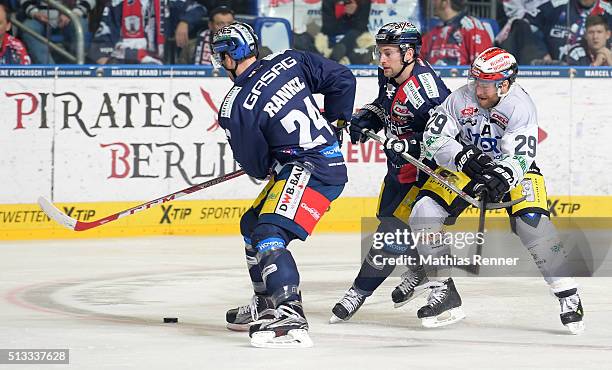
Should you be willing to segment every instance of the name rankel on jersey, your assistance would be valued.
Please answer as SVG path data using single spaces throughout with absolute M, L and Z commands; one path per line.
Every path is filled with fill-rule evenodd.
M 264 110 L 269 116 L 271 118 L 288 102 L 298 93 L 306 87 L 305 83 L 301 81 L 299 77 L 296 77 L 286 83 L 276 92 L 264 106 Z
M 247 96 L 243 104 L 243 107 L 249 110 L 252 110 L 260 96 L 262 88 L 266 87 L 280 75 L 282 71 L 286 71 L 298 64 L 297 61 L 291 57 L 287 57 L 271 67 L 269 70 L 264 73 L 254 85 L 250 92 Z

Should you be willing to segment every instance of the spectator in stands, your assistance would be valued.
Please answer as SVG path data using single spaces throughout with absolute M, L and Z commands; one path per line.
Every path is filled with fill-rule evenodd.
M 207 14 L 206 8 L 197 1 L 189 0 L 168 0 L 170 8 L 170 15 L 169 30 L 175 30 L 174 34 L 176 45 L 177 47 L 182 48 L 186 47 L 189 41 L 190 36 L 196 37 L 198 31 L 206 25 L 203 19 Z
M 315 45 L 318 51 L 323 55 L 333 60 L 344 64 L 355 63 L 366 64 L 361 59 L 367 53 L 368 62 L 371 61 L 371 53 L 366 51 L 368 44 L 374 45 L 374 40 L 368 31 L 368 22 L 371 5 L 370 0 L 322 0 L 322 32 L 315 37 Z
M 492 41 L 482 22 L 476 18 L 468 15 L 465 10 L 466 6 L 466 0 L 432 0 L 434 15 L 444 21 L 424 35 L 421 53 L 423 58 L 432 64 L 443 65 L 470 65 L 481 52 L 493 46 Z
M 132 0 L 134 1 L 112 2 L 105 7 L 100 25 L 94 36 L 89 54 L 89 58 L 99 64 L 120 63 L 133 64 L 137 63 L 148 64 L 163 64 L 165 55 L 164 50 L 167 38 L 173 35 L 177 38 L 177 44 L 183 45 L 185 32 L 184 28 L 187 23 L 187 34 L 202 25 L 202 19 L 206 14 L 206 9 L 194 0 L 152 0 L 148 1 Z
M 46 4 L 45 0 L 19 0 L 21 8 L 27 17 L 24 23 L 25 26 L 30 28 L 40 35 L 48 38 L 51 33 L 58 32 L 62 33 L 64 46 L 74 55 L 76 48 L 75 25 L 71 23 L 71 18 Z M 27 46 L 32 58 L 33 64 L 55 64 L 55 61 L 50 51 L 45 43 L 38 40 L 33 36 L 27 33 L 23 33 L 23 39 Z M 70 9 L 75 16 L 79 19 L 83 32 L 87 32 L 88 28 L 88 15 L 95 5 L 97 0 L 60 0 L 61 3 Z
M 27 65 L 31 64 L 30 58 L 22 42 L 8 33 L 11 28 L 10 16 L 11 12 L 8 6 L 3 3 L 0 3 L 0 65 Z
M 497 19 L 501 29 L 494 41 L 495 43 L 515 56 L 519 64 L 524 65 L 531 64 L 533 60 L 544 58 L 547 53 L 541 32 L 531 26 L 524 18 L 527 13 L 534 17 L 538 12 L 537 7 L 551 0 L 502 0 L 498 0 L 499 4 Z
M 601 66 L 612 66 L 612 53 L 609 47 L 611 35 L 610 27 L 605 18 L 599 15 L 591 15 L 586 20 L 586 32 L 582 40 L 568 51 L 568 61 L 570 65 Z
M 219 6 L 210 11 L 208 26 L 208 29 L 201 32 L 198 38 L 193 59 L 193 63 L 199 65 L 211 65 L 212 50 L 211 49 L 212 36 L 220 29 L 234 22 L 234 12 L 226 6 Z
M 585 32 L 586 19 L 590 15 L 600 15 L 604 17 L 608 25 L 612 24 L 612 5 L 610 0 L 569 0 L 569 4 L 567 1 L 553 1 L 547 2 L 539 6 L 536 15 L 526 14 L 525 19 L 542 32 L 548 53 L 543 59 L 533 64 L 545 64 L 549 61 L 564 61 L 570 48 L 579 43 Z

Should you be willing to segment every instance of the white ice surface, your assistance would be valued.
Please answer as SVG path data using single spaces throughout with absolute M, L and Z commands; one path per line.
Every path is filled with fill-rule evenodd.
M 570 336 L 560 323 L 558 303 L 541 278 L 457 278 L 456 283 L 463 299 L 467 319 L 452 326 L 435 329 L 422 328 L 415 312 L 424 302 L 423 298 L 395 310 L 389 295 L 398 278 L 390 278 L 348 323 L 329 325 L 330 310 L 353 280 L 359 268 L 359 234 L 341 235 L 315 235 L 306 243 L 295 243 L 291 248 L 300 269 L 304 303 L 315 348 L 299 350 L 252 349 L 246 333 L 231 332 L 225 329 L 225 310 L 249 302 L 251 291 L 240 237 L 170 237 L 131 239 L 27 242 L 0 242 L 0 348 L 70 348 L 70 365 L 0 365 L 0 369 L 315 369 L 383 369 L 444 368 L 448 369 L 535 368 L 609 368 L 612 357 L 612 278 L 579 278 L 586 316 L 587 331 L 581 336 Z M 162 317 L 179 317 L 179 324 L 162 324 Z

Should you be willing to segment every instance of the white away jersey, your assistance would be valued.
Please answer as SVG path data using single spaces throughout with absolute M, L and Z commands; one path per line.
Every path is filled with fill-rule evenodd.
M 472 86 L 466 85 L 455 91 L 432 114 L 424 134 L 424 141 L 427 158 L 435 160 L 437 164 L 456 172 L 455 158 L 465 145 L 472 144 L 494 159 L 495 162 L 510 169 L 513 174 L 513 181 L 510 185 L 514 187 L 519 183 L 535 160 L 537 148 L 538 125 L 535 105 L 524 89 L 515 83 L 511 87 L 509 93 L 492 109 L 484 109 L 480 107 Z

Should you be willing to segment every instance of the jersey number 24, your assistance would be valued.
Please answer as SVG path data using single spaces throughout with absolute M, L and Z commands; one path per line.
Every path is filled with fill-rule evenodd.
M 290 134 L 294 132 L 297 128 L 299 133 L 299 144 L 302 149 L 310 149 L 326 143 L 327 141 L 322 135 L 318 135 L 316 138 L 312 139 L 312 126 L 314 125 L 315 130 L 318 131 L 325 128 L 333 135 L 333 132 L 325 118 L 321 114 L 318 109 L 312 101 L 308 95 L 303 101 L 305 105 L 307 114 L 305 114 L 303 110 L 295 109 L 292 110 L 284 117 L 280 121 L 285 130 Z

